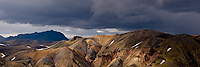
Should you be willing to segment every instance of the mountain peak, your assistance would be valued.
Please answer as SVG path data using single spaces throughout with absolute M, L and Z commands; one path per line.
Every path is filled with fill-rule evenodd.
M 4 40 L 5 38 L 4 37 L 0 35 L 0 41 Z
M 47 30 L 49 31 L 45 31 L 48 32 L 58 32 L 53 30 Z
M 75 36 L 70 40 L 73 41 L 79 39 L 80 38 L 84 38 L 80 36 Z

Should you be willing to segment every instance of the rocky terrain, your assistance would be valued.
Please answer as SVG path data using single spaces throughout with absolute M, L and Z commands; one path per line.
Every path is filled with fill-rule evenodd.
M 0 52 L 1 50 L 0 59 L 0 66 L 9 67 L 148 67 L 148 66 L 152 67 L 156 66 L 157 67 L 196 67 L 200 66 L 200 36 L 198 35 L 194 36 L 185 34 L 176 35 L 172 35 L 167 33 L 157 32 L 159 31 L 141 29 L 141 30 L 134 31 L 121 34 L 109 35 L 98 35 L 87 38 L 84 38 L 80 36 L 76 36 L 72 38 L 73 39 L 66 41 L 68 40 L 57 41 L 47 45 L 31 45 L 9 46 L 0 46 Z

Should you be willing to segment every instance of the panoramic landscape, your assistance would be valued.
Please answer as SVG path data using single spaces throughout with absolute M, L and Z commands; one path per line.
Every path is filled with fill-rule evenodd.
M 0 61 L 0 65 L 6 67 L 64 67 L 146 67 L 150 66 L 161 67 L 186 67 L 184 66 L 193 67 L 200 66 L 200 35 L 190 35 L 186 34 L 172 35 L 167 33 L 163 33 L 158 31 L 145 29 L 141 29 L 139 30 L 133 31 L 120 34 L 106 35 L 97 35 L 85 38 L 80 36 L 75 36 L 69 40 L 69 39 L 65 37 L 62 33 L 56 31 L 50 30 L 51 31 L 38 32 L 27 34 L 20 34 L 14 37 L 1 38 L 0 50 L 1 54 Z
M 200 8 L 199 10 L 200 0 L 0 0 L 0 67 L 200 67 Z

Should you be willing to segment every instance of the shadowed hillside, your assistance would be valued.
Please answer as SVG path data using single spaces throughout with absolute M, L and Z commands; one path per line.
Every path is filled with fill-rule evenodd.
M 36 33 L 38 32 L 27 34 L 20 34 L 16 36 L 11 36 L 7 38 L 2 38 L 4 37 L 0 36 L 0 41 L 1 41 L 0 43 L 3 44 L 8 45 L 6 46 L 11 46 L 26 45 L 46 45 L 56 41 L 67 40 L 69 39 L 65 37 L 64 34 L 63 34 L 60 32 L 55 31 L 51 30 L 49 31 L 42 32 Z
M 193 36 L 185 34 L 175 35 L 159 32 L 158 31 L 141 29 L 141 30 L 134 31 L 121 34 L 109 35 L 98 35 L 87 38 L 84 38 L 80 36 L 76 36 L 70 40 L 69 41 L 65 41 L 65 40 L 52 43 L 47 46 L 41 46 L 44 47 L 50 47 L 46 49 L 43 49 L 31 46 L 33 48 L 25 48 L 15 53 L 10 53 L 7 51 L 3 51 L 1 52 L 6 54 L 6 57 L 2 57 L 1 62 L 0 60 L 2 66 L 12 66 L 10 67 L 19 66 L 24 67 L 28 66 L 53 67 L 104 67 L 155 67 L 153 66 L 160 67 L 196 67 L 200 66 L 200 42 L 199 44 L 200 39 L 199 36 Z M 15 48 L 17 47 L 13 47 L 11 48 Z
M 29 34 L 20 34 L 16 36 L 13 37 L 13 36 L 6 38 L 5 41 L 19 39 L 27 39 L 34 40 L 47 41 L 56 41 L 65 40 L 69 40 L 64 36 L 65 35 L 61 33 L 56 31 L 50 30 L 51 31 L 47 31 L 38 33 L 37 32 Z
M 4 39 L 4 37 L 0 35 L 0 41 L 3 41 Z

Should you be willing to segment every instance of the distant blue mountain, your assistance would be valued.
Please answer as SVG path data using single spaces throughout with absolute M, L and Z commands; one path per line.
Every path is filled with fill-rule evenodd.
M 64 36 L 65 35 L 60 32 L 55 31 L 51 30 L 49 31 L 47 31 L 38 33 L 38 32 L 27 34 L 20 34 L 16 36 L 11 36 L 7 38 L 4 39 L 4 41 L 12 40 L 21 39 L 37 40 L 44 41 L 53 41 L 51 42 L 55 41 L 68 40 L 70 40 Z
M 0 41 L 4 40 L 5 38 L 4 37 L 0 35 Z

